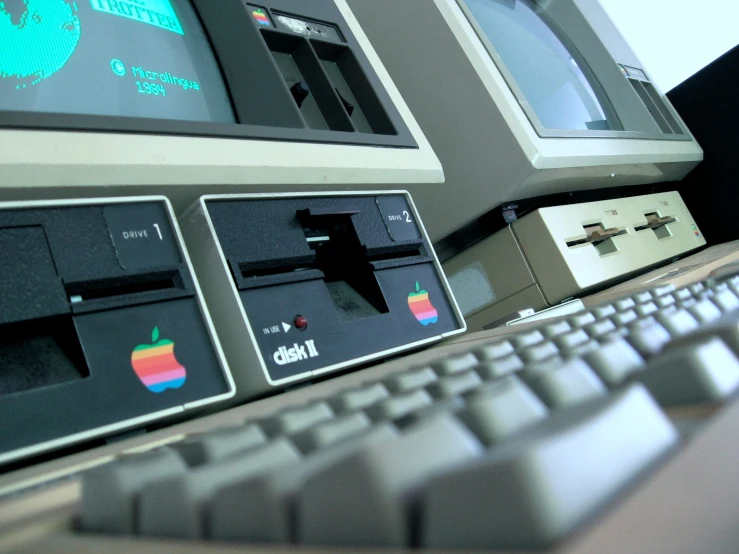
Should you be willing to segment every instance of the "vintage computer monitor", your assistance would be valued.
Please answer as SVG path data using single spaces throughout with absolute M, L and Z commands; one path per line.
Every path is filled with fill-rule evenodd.
M 435 0 L 411 2 L 349 0 L 350 6 L 444 165 L 446 186 L 435 189 L 410 187 L 433 241 L 437 242 L 504 203 L 560 192 L 680 180 L 702 159 L 702 150 L 663 94 L 651 83 L 648 74 L 596 0 Z
M 597 0 L 434 0 L 426 2 L 366 2 L 350 0 L 350 4 L 443 163 L 447 182 L 442 189 L 411 189 L 432 240 L 440 247 L 444 267 L 471 331 L 495 324 L 524 308 L 544 309 L 703 246 L 706 242 L 679 196 L 667 191 L 665 197 L 630 195 L 626 186 L 680 180 L 702 159 L 702 150 L 678 114 L 657 88 Z M 601 196 L 609 201 L 584 203 L 571 195 L 555 206 L 548 200 L 549 223 L 537 224 L 541 212 L 529 213 L 532 201 L 516 213 L 515 202 L 560 193 L 605 188 L 616 189 Z M 659 224 L 662 235 L 642 231 Z
M 205 305 L 213 305 L 218 290 L 202 298 L 196 276 L 231 271 L 226 267 L 192 267 L 175 218 L 205 195 L 266 190 L 277 192 L 339 189 L 336 202 L 342 202 L 342 189 L 404 188 L 408 183 L 442 183 L 443 173 L 439 162 L 344 1 L 256 0 L 70 0 L 0 1 L 0 277 L 0 412 L 42 432 L 0 438 L 0 463 L 131 428 L 216 401 L 245 398 L 244 375 L 264 368 L 224 361 L 217 336 L 235 322 L 221 321 L 214 330 Z M 465 328 L 411 200 L 395 194 L 396 208 L 381 210 L 377 195 L 343 201 L 348 212 L 339 216 L 369 282 L 376 278 L 372 264 L 406 256 L 392 266 L 410 266 L 411 275 L 394 290 L 402 310 L 385 316 L 399 315 L 412 334 L 355 352 L 352 347 L 365 339 L 357 331 L 342 354 L 331 357 L 329 339 L 318 340 L 321 367 L 344 367 L 418 345 Z M 277 250 L 272 263 L 288 248 L 303 253 L 298 270 L 313 260 L 305 233 L 287 238 L 262 228 L 259 245 L 251 232 L 257 222 L 220 219 L 218 229 L 225 244 Z M 409 303 L 419 296 L 419 279 L 437 304 L 448 309 L 447 321 L 428 326 L 417 321 Z M 310 329 L 291 342 L 277 340 L 286 350 L 313 337 L 320 324 L 303 302 L 301 312 L 310 317 Z M 412 231 L 397 239 L 388 229 L 398 222 Z M 280 222 L 293 229 L 300 206 Z M 238 252 L 229 255 L 240 264 L 252 261 Z M 256 340 L 243 332 L 240 349 Z M 45 378 L 50 366 L 67 372 Z M 43 424 L 44 418 L 56 413 L 55 426 Z M 416 276 L 418 268 L 430 270 L 426 279 Z M 276 391 L 252 386 L 251 394 Z M 299 362 L 294 373 L 308 375 Z M 84 402 L 84 390 L 97 401 Z M 330 299 L 319 308 L 333 310 Z M 374 281 L 373 295 L 383 295 Z
M 203 0 L 149 0 L 132 2 L 107 0 L 58 0 L 39 2 L 4 2 L 0 9 L 0 197 L 4 200 L 153 193 L 168 195 L 179 213 L 201 194 L 254 190 L 366 189 L 368 184 L 402 189 L 408 183 L 440 183 L 443 179 L 441 165 L 344 1 L 323 0 L 307 3 L 296 0 L 219 1 Z

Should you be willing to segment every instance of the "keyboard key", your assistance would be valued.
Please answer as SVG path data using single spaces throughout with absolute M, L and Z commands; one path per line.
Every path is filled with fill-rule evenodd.
M 617 313 L 617 311 L 614 306 L 610 304 L 599 306 L 591 310 L 591 312 L 598 320 L 606 318 L 613 315 Z
M 592 323 L 596 320 L 595 315 L 589 312 L 580 312 L 573 315 L 569 316 L 567 320 L 571 325 L 575 329 L 582 327 L 588 324 Z
M 274 470 L 220 490 L 213 497 L 210 504 L 209 538 L 221 541 L 247 541 L 261 543 L 286 543 L 295 541 L 296 516 L 296 501 L 303 484 L 307 479 L 370 445 L 398 439 L 399 433 L 392 424 L 386 423 L 378 426 L 369 431 L 345 440 L 330 448 L 318 450 L 297 464 L 286 467 L 282 466 Z
M 670 295 L 666 295 L 658 298 L 654 301 L 658 308 L 666 308 L 675 304 L 675 299 Z
M 450 375 L 466 371 L 475 367 L 480 362 L 475 355 L 471 353 L 467 353 L 465 354 L 455 356 L 430 364 L 432 368 L 436 371 L 438 375 Z
M 510 342 L 514 347 L 517 350 L 540 343 L 544 340 L 544 335 L 538 330 L 534 330 L 532 331 L 527 331 L 517 334 L 510 338 Z
M 677 301 L 683 301 L 692 298 L 693 294 L 688 288 L 682 288 L 672 293 L 673 298 Z
M 688 308 L 696 304 L 697 303 L 697 299 L 692 297 L 675 303 L 680 308 Z
M 635 311 L 639 317 L 645 317 L 654 313 L 659 310 L 658 306 L 654 302 L 650 301 L 641 304 L 636 307 Z
M 698 300 L 707 299 L 712 299 L 715 294 L 714 290 L 709 289 L 707 289 L 697 294 L 696 297 Z
M 666 295 L 674 291 L 675 291 L 675 286 L 671 284 L 662 285 L 657 287 L 652 288 L 649 292 L 651 293 L 653 298 L 656 299 L 664 295 Z
M 542 327 L 541 331 L 545 338 L 552 339 L 553 337 L 565 334 L 571 331 L 571 327 L 567 321 L 562 320 L 560 321 L 548 324 Z
M 452 416 L 439 416 L 410 429 L 399 439 L 369 446 L 308 479 L 300 495 L 299 504 L 298 543 L 325 546 L 346 546 L 405 547 L 410 545 L 413 508 L 422 485 L 429 476 L 480 457 L 484 448 L 471 432 Z
M 714 336 L 720 337 L 729 348 L 731 348 L 735 355 L 739 356 L 739 312 L 732 312 L 722 315 L 719 319 L 715 320 L 709 325 L 686 337 L 682 337 L 676 344 L 713 337 Z
M 650 357 L 660 352 L 663 346 L 672 339 L 668 331 L 658 323 L 652 323 L 642 327 L 636 327 L 632 330 L 627 339 L 632 346 L 644 357 Z
M 710 290 L 716 294 L 730 289 L 728 282 L 716 282 L 715 280 L 711 280 Z
M 401 431 L 414 426 L 431 418 L 441 415 L 455 415 L 460 411 L 465 408 L 466 404 L 464 400 L 460 395 L 439 400 L 430 405 L 411 412 L 401 418 L 393 420 L 393 424 Z
M 191 437 L 177 443 L 170 445 L 171 449 L 179 453 L 188 466 L 193 467 L 221 460 L 241 451 L 257 446 L 267 444 L 267 438 L 261 428 L 255 424 L 241 426 L 226 427 Z
M 329 404 L 335 412 L 339 413 L 344 412 L 359 410 L 367 407 L 390 396 L 390 394 L 386 387 L 381 383 L 377 383 L 370 385 L 345 391 L 337 395 L 329 401 Z
M 617 314 L 611 317 L 611 321 L 618 327 L 624 327 L 638 319 L 637 313 L 633 310 L 629 310 L 624 312 Z
M 596 350 L 600 347 L 599 341 L 595 340 L 590 340 L 587 342 L 579 345 L 573 348 L 566 352 L 566 358 L 576 357 L 580 357 L 587 353 L 591 351 Z
M 365 412 L 373 421 L 391 420 L 399 418 L 404 416 L 411 412 L 432 404 L 433 400 L 429 393 L 423 389 L 418 389 L 404 393 L 400 393 L 395 396 L 369 407 Z
M 628 328 L 630 332 L 647 328 L 657 323 L 656 319 L 652 316 L 648 316 L 637 320 L 629 324 Z
M 328 403 L 323 401 L 308 405 L 287 409 L 274 415 L 274 416 L 259 421 L 258 423 L 269 437 L 274 437 L 283 434 L 292 434 L 297 433 L 316 424 L 330 419 L 334 417 L 334 413 Z
M 300 454 L 290 442 L 283 438 L 263 447 L 256 448 L 223 461 L 196 468 L 184 474 L 149 484 L 145 490 L 141 492 L 138 507 L 138 528 L 141 535 L 159 537 L 204 538 L 205 523 L 208 518 L 208 504 L 211 498 L 218 490 L 231 487 L 254 476 L 275 468 L 300 461 Z
M 473 352 L 481 362 L 502 358 L 514 353 L 514 348 L 509 341 L 498 341 L 496 342 L 490 343 L 477 348 Z
M 628 327 L 620 327 L 613 332 L 606 334 L 602 335 L 598 337 L 597 342 L 601 343 L 626 337 L 630 334 Z
M 320 448 L 326 447 L 368 430 L 373 425 L 370 419 L 365 413 L 359 412 L 344 415 L 317 425 L 312 428 L 290 437 L 290 440 L 304 453 L 308 453 Z
M 441 378 L 435 383 L 429 385 L 426 389 L 432 397 L 439 399 L 451 397 L 460 395 L 481 385 L 483 381 L 479 375 L 474 371 L 468 371 L 468 372 Z
M 564 360 L 559 355 L 546 360 L 530 364 L 527 365 L 524 370 L 518 373 L 516 376 L 524 380 L 527 380 L 542 373 L 550 372 L 560 367 L 564 364 Z
M 721 312 L 715 304 L 709 300 L 705 299 L 698 302 L 688 308 L 688 312 L 700 323 L 705 324 L 716 320 L 721 316 Z
M 579 329 L 556 337 L 552 340 L 558 348 L 566 352 L 570 351 L 572 349 L 589 341 L 590 337 L 586 331 L 582 329 Z M 599 322 L 595 322 L 588 325 L 595 325 Z
M 526 363 L 532 363 L 542 361 L 557 355 L 559 351 L 556 345 L 552 342 L 546 341 L 523 349 L 518 352 L 522 360 Z
M 136 506 L 139 494 L 151 485 L 163 479 L 184 475 L 187 471 L 187 466 L 177 453 L 167 448 L 124 457 L 113 463 L 92 469 L 83 473 L 80 515 L 80 527 L 86 531 L 111 534 L 133 534 L 136 530 Z
M 693 404 L 705 402 L 720 401 L 729 397 L 739 388 L 739 360 L 720 338 L 709 338 L 695 343 L 689 343 L 677 348 L 670 349 L 661 356 L 652 360 L 644 371 L 635 375 L 635 379 L 643 383 L 660 403 L 665 406 Z
M 705 290 L 705 286 L 701 283 L 696 283 L 694 284 L 689 286 L 688 288 L 693 295 L 696 295 L 700 293 Z
M 675 313 L 679 308 L 676 302 L 671 305 L 660 309 L 659 312 L 665 314 L 665 315 Z M 654 316 L 650 316 L 648 317 L 652 317 Z
M 503 358 L 482 363 L 476 367 L 477 373 L 485 380 L 497 379 L 524 369 L 524 362 L 515 354 Z
M 534 374 L 528 374 L 526 381 L 540 398 L 552 409 L 564 408 L 602 396 L 607 393 L 607 388 L 588 365 L 582 359 L 574 359 L 568 361 L 560 367 L 551 371 Z
M 545 418 L 548 414 L 548 410 L 542 401 L 520 380 L 514 376 L 510 376 L 488 384 L 483 387 L 464 396 L 468 406 L 457 414 L 458 418 L 467 425 L 483 444 L 491 445 L 501 441 L 519 432 L 525 428 Z
M 613 322 L 608 319 L 603 319 L 587 325 L 582 328 L 589 336 L 593 338 L 597 338 L 607 334 L 615 332 L 617 329 Z
M 727 289 L 716 293 L 712 298 L 712 300 L 717 307 L 724 313 L 736 310 L 739 308 L 739 299 L 732 291 Z
M 618 300 L 613 303 L 614 307 L 620 312 L 636 307 L 636 302 L 631 298 L 624 298 Z
M 421 547 L 433 549 L 535 549 L 549 546 L 567 536 L 595 512 L 603 507 L 629 483 L 657 461 L 678 443 L 678 433 L 644 389 L 634 385 L 612 396 L 557 412 L 511 442 L 502 444 L 480 460 L 434 476 L 426 486 L 420 513 Z
M 637 293 L 631 296 L 635 303 L 639 304 L 647 302 L 651 302 L 653 298 L 651 293 L 648 291 L 642 291 L 644 292 Z
M 610 387 L 615 387 L 621 384 L 631 374 L 642 369 L 645 364 L 643 359 L 635 349 L 624 339 L 618 339 L 609 342 L 603 343 L 599 349 L 584 355 L 583 358 L 605 383 Z
M 661 324 L 670 334 L 674 338 L 684 335 L 698 329 L 699 325 L 697 320 L 686 310 L 679 309 L 672 312 L 666 313 L 660 312 L 655 315 L 655 320 Z
M 432 368 L 428 367 L 422 367 L 405 372 L 388 378 L 385 382 L 387 389 L 392 393 L 410 391 L 424 387 L 436 381 L 438 377 Z

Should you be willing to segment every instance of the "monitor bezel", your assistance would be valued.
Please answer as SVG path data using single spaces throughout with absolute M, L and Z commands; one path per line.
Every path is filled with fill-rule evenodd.
M 418 147 L 410 132 L 394 135 L 380 135 L 355 132 L 327 131 L 304 128 L 290 128 L 290 136 L 284 133 L 285 128 L 242 124 L 214 123 L 185 120 L 171 120 L 108 116 L 64 114 L 46 112 L 0 111 L 0 129 L 9 130 L 24 130 L 119 133 L 145 135 L 265 140 L 363 146 L 388 147 L 417 149 Z
M 693 140 L 689 133 L 679 134 L 648 133 L 639 131 L 615 130 L 598 130 L 590 131 L 567 129 L 552 129 L 544 126 L 527 100 L 522 90 L 518 85 L 513 75 L 507 68 L 497 50 L 493 45 L 467 5 L 466 0 L 454 0 L 464 15 L 465 19 L 473 29 L 475 34 L 489 55 L 491 60 L 514 96 L 519 106 L 538 136 L 542 138 L 610 138 L 670 141 L 684 142 Z M 608 99 L 608 94 L 600 82 L 593 73 L 585 59 L 573 43 L 548 17 L 544 22 L 577 60 L 599 99 Z M 606 105 L 602 105 L 608 117 L 614 117 L 620 124 L 620 118 L 609 99 Z M 531 0 L 535 4 L 540 5 L 542 0 Z M 605 45 L 599 43 L 600 48 L 606 49 Z M 614 68 L 618 68 L 618 64 L 614 60 Z
M 220 52 L 226 52 L 232 47 L 232 37 L 211 20 L 208 24 L 203 16 L 203 10 L 211 0 L 188 0 L 210 44 L 234 110 L 236 123 L 222 123 L 172 119 L 162 119 L 67 113 L 0 110 L 0 129 L 83 132 L 95 133 L 106 132 L 146 135 L 243 139 L 362 146 L 419 149 L 417 142 L 362 49 L 341 11 L 333 2 L 322 2 L 313 6 L 324 14 L 327 20 L 334 19 L 340 26 L 345 44 L 352 48 L 359 64 L 363 67 L 372 88 L 383 104 L 396 132 L 395 135 L 312 129 L 308 127 L 285 127 L 240 123 L 239 105 L 246 102 L 234 96 L 233 90 L 249 76 L 225 71 Z M 290 0 L 272 0 L 261 4 L 287 3 L 289 8 Z

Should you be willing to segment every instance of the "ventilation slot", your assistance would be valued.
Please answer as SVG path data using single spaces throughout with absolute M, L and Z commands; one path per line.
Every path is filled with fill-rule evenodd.
M 673 131 L 674 134 L 684 134 L 684 130 L 678 122 L 671 111 L 652 84 L 648 82 L 642 82 L 642 85 L 645 89 L 654 103 L 659 108 L 660 112 L 667 122 Z
M 628 79 L 632 86 L 652 116 L 662 132 L 666 134 L 684 134 L 684 131 L 677 121 L 652 84 L 648 82 L 632 79 Z
M 279 32 L 262 30 L 262 35 L 306 124 L 312 129 L 353 132 L 354 127 L 333 85 L 329 80 L 311 45 L 306 39 Z

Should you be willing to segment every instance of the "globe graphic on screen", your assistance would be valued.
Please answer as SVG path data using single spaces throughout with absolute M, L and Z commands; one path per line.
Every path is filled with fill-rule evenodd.
M 68 0 L 0 0 L 0 79 L 16 79 L 16 88 L 20 89 L 37 84 L 54 74 L 64 66 L 73 54 L 79 42 L 81 31 L 76 2 Z

